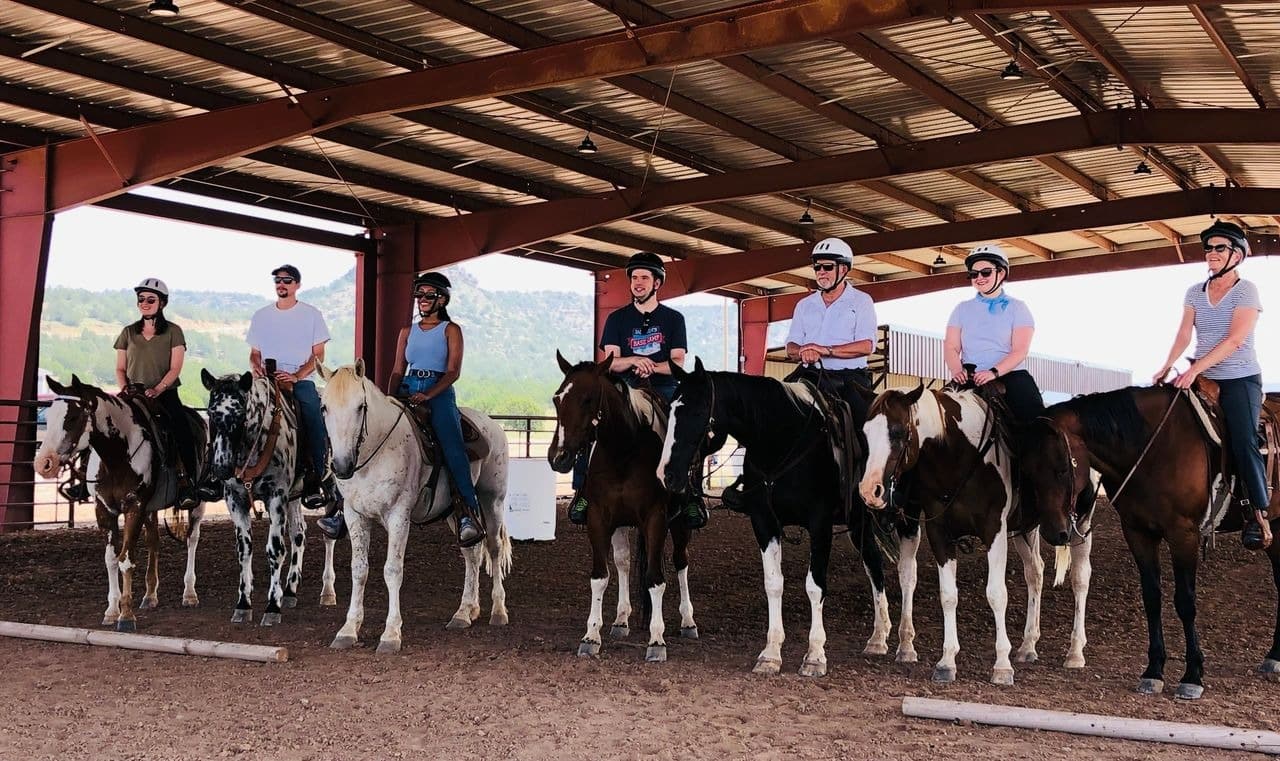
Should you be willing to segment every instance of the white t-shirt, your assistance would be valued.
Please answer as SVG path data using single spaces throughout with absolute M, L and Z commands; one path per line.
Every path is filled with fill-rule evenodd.
M 250 346 L 259 351 L 264 359 L 275 358 L 278 371 L 294 373 L 311 358 L 313 346 L 331 340 L 323 315 L 315 307 L 299 301 L 291 309 L 283 310 L 272 304 L 260 309 L 253 315 L 246 339 Z
M 800 301 L 795 308 L 787 342 L 800 344 L 813 343 L 826 346 L 835 346 L 866 340 L 872 341 L 873 349 L 876 337 L 877 325 L 873 300 L 866 294 L 847 284 L 838 298 L 829 307 L 823 300 L 821 292 L 815 291 Z M 867 357 L 854 358 L 823 357 L 822 362 L 823 367 L 831 370 L 867 368 Z

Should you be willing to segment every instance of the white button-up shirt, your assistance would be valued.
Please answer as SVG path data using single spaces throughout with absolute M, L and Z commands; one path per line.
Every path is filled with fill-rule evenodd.
M 871 297 L 846 283 L 843 293 L 828 306 L 823 300 L 821 292 L 816 291 L 800 301 L 795 308 L 787 342 L 802 345 L 810 343 L 826 346 L 836 346 L 864 340 L 875 341 L 877 328 L 874 303 Z M 828 369 L 854 369 L 867 367 L 867 357 L 854 358 L 823 357 L 822 366 Z

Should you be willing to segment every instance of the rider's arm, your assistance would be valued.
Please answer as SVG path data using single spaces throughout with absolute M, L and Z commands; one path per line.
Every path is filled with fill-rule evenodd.
M 260 350 L 256 347 L 252 347 L 250 354 L 250 365 L 255 376 L 266 376 L 266 371 L 263 362 L 263 358 Z
M 620 346 L 612 344 L 607 344 L 602 347 L 601 359 L 608 356 L 612 355 L 613 359 L 609 368 L 609 372 L 620 373 L 633 367 L 635 363 L 635 357 L 622 357 Z
M 962 330 L 959 326 L 949 325 L 946 330 L 944 341 L 944 361 L 952 378 L 963 375 L 964 373 L 962 358 Z
M 118 387 L 123 390 L 127 384 L 126 368 L 127 364 L 127 351 L 123 349 L 117 349 L 117 358 L 115 372 L 116 379 Z
M 1183 316 L 1171 349 L 1157 376 L 1157 379 L 1163 378 L 1189 345 L 1191 341 L 1195 315 L 1195 308 L 1189 305 L 1184 305 Z M 1232 327 L 1234 330 L 1234 318 Z
M 406 350 L 410 327 L 404 327 L 399 333 L 395 353 L 395 360 L 386 389 L 387 395 L 395 395 L 398 391 L 407 369 Z
M 298 369 L 294 374 L 295 381 L 304 379 L 310 375 L 324 359 L 325 353 L 325 342 L 321 342 L 313 345 L 311 355 Z
M 998 376 L 1003 375 L 1022 364 L 1028 355 L 1035 327 L 1027 326 L 1014 328 L 1012 334 L 1011 351 L 994 366 Z
M 670 352 L 670 360 L 655 364 L 654 374 L 672 375 L 671 367 L 672 363 L 684 367 L 684 362 L 686 354 L 686 349 L 672 349 Z
M 179 377 L 184 363 L 186 346 L 182 345 L 172 346 L 169 370 L 155 386 L 156 392 L 164 392 L 170 388 L 175 384 Z
M 870 355 L 873 351 L 873 340 L 865 339 L 847 343 L 824 347 L 820 348 L 819 353 L 823 356 L 844 359 L 856 358 Z
M 445 372 L 436 383 L 424 393 L 425 399 L 429 400 L 441 394 L 452 386 L 460 376 L 464 349 L 462 329 L 455 322 L 449 322 L 446 328 L 446 337 L 448 354 Z
M 1198 374 L 1214 366 L 1228 357 L 1241 347 L 1255 328 L 1259 314 L 1259 309 L 1239 306 L 1233 310 L 1232 317 L 1227 336 L 1203 357 L 1196 359 L 1187 372 Z

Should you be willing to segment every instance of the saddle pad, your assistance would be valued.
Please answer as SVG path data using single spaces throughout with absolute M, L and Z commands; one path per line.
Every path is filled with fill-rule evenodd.
M 464 412 L 461 416 L 463 440 L 469 462 L 477 462 L 489 456 L 491 447 L 479 428 Z M 418 426 L 418 431 L 423 439 L 423 448 L 428 463 L 435 465 L 435 456 L 436 450 L 434 433 L 430 426 L 430 415 L 424 404 L 407 407 Z

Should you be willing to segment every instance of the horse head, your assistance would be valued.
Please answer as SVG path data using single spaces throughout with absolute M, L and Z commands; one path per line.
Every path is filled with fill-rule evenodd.
M 679 388 L 671 404 L 666 437 L 657 470 L 658 477 L 668 490 L 677 493 L 685 493 L 691 490 L 691 470 L 699 456 L 707 450 L 709 440 L 717 440 L 723 445 L 724 436 L 717 437 L 714 431 L 714 421 L 716 398 L 714 379 L 697 357 L 693 371 L 687 372 L 675 363 L 671 363 L 672 374 L 679 382 Z
M 598 426 L 603 416 L 604 398 L 610 383 L 608 374 L 613 358 L 611 353 L 601 362 L 583 361 L 574 366 L 556 350 L 557 361 L 565 377 L 552 398 L 557 418 L 556 429 L 547 454 L 549 464 L 556 471 L 566 473 L 570 471 L 578 454 L 595 440 Z
M 212 455 L 211 460 L 211 471 L 218 480 L 226 480 L 233 476 L 236 465 L 237 450 L 244 444 L 250 408 L 251 394 L 256 381 L 250 372 L 215 377 L 206 369 L 202 369 L 201 378 L 203 385 L 209 392 L 208 412 Z M 265 386 L 267 381 L 260 379 Z
M 1027 430 L 1020 460 L 1020 470 L 1024 489 L 1028 489 L 1034 496 L 1033 502 L 1040 515 L 1040 532 L 1043 539 L 1050 544 L 1059 547 L 1066 546 L 1079 531 L 1077 525 L 1080 519 L 1079 508 L 1091 504 L 1091 499 L 1082 504 L 1080 496 L 1087 493 L 1092 496 L 1093 486 L 1090 474 L 1090 456 L 1082 438 L 1063 427 L 1051 416 L 1037 417 Z M 1027 503 L 1029 495 L 1024 495 L 1023 502 Z
M 326 384 L 321 400 L 323 414 L 331 448 L 332 458 L 331 465 L 334 475 L 341 480 L 348 480 L 356 472 L 360 449 L 368 433 L 370 397 L 383 398 L 382 394 L 365 374 L 365 365 L 363 359 L 358 359 L 354 365 L 345 365 L 331 372 L 321 364 L 319 371 Z
M 73 375 L 70 385 L 62 385 L 51 377 L 47 377 L 48 386 L 57 396 L 46 414 L 47 426 L 45 436 L 33 462 L 34 469 L 42 478 L 53 478 L 63 465 L 88 447 L 97 403 L 102 394 L 101 390 L 81 382 L 77 375 Z
M 873 509 L 884 509 L 888 504 L 888 499 L 901 475 L 912 467 L 919 454 L 921 441 L 919 403 L 925 388 L 921 385 L 911 391 L 888 390 L 879 395 L 870 407 L 864 429 L 868 445 L 868 455 L 864 475 L 859 485 L 859 491 L 865 503 Z

